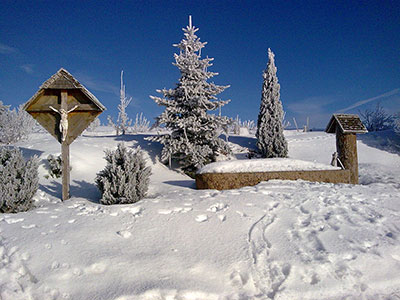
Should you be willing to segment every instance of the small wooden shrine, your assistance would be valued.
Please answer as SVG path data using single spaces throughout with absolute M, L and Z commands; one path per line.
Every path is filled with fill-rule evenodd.
M 358 115 L 352 114 L 334 114 L 331 118 L 327 126 L 325 131 L 328 133 L 336 133 L 336 147 L 339 161 L 340 161 L 344 168 L 350 170 L 350 182 L 354 184 L 358 184 L 358 166 L 357 147 L 357 143 L 356 134 L 362 134 L 368 132 L 366 128 L 360 119 Z
M 106 109 L 96 97 L 81 84 L 65 69 L 61 68 L 58 72 L 45 81 L 33 97 L 24 105 L 24 109 L 31 115 L 54 137 L 62 144 L 62 158 L 63 166 L 62 172 L 63 176 L 62 181 L 63 187 L 62 196 L 63 200 L 69 199 L 69 184 L 70 180 L 69 155 L 69 146 L 89 125 L 100 114 Z

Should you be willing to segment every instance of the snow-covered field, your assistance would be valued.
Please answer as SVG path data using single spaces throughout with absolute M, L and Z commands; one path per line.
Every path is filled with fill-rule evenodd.
M 131 135 L 124 138 L 126 146 L 140 146 L 147 152 L 152 174 L 148 196 L 137 204 L 109 206 L 97 204 L 100 196 L 94 183 L 94 177 L 105 165 L 103 150 L 115 148 L 122 138 L 99 133 L 80 137 L 71 146 L 71 200 L 60 202 L 61 190 L 60 180 L 46 179 L 42 162 L 40 169 L 40 188 L 36 196 L 36 209 L 24 213 L 0 215 L 0 300 L 30 299 L 119 300 L 144 299 L 400 299 L 400 156 L 371 147 L 359 141 L 360 185 L 313 183 L 302 181 L 271 181 L 237 190 L 196 190 L 192 179 L 169 169 L 157 161 L 161 149 L 160 145 L 145 141 L 146 135 Z M 328 164 L 335 149 L 335 137 L 321 132 L 300 133 L 287 131 L 290 158 Z M 36 134 L 28 141 L 20 144 L 26 156 L 37 154 L 44 161 L 49 154 L 58 154 L 61 146 L 49 134 Z M 243 147 L 255 145 L 252 137 L 232 136 L 230 140 L 238 151 Z

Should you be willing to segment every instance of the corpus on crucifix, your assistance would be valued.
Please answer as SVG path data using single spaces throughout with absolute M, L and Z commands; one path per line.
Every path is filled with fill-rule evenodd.
M 49 108 L 56 112 L 60 114 L 61 118 L 59 126 L 59 129 L 62 134 L 62 142 L 64 142 L 67 136 L 68 128 L 68 114 L 74 110 L 79 106 L 77 105 L 75 105 L 72 109 L 68 110 L 66 110 L 62 108 L 59 110 L 51 106 L 49 106 Z

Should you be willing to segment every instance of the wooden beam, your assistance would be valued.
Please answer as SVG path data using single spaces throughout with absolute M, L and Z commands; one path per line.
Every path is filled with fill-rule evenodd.
M 67 139 L 64 141 L 62 141 L 61 149 L 62 155 L 62 200 L 64 201 L 70 198 L 69 192 L 70 190 L 70 173 L 69 152 L 69 144 L 67 143 Z M 68 93 L 66 90 L 62 90 L 61 93 L 61 108 L 66 110 L 68 109 L 68 105 L 67 101 L 68 97 Z M 60 139 L 61 141 L 61 136 Z
M 88 104 L 79 104 L 79 107 L 73 112 L 89 112 L 96 111 L 100 112 L 102 111 L 95 106 L 96 105 Z M 53 110 L 49 109 L 49 105 L 46 103 L 45 105 L 39 106 L 38 106 L 35 108 L 27 110 L 29 113 L 33 113 L 54 112 Z M 59 108 L 55 105 L 52 106 L 57 109 Z M 74 107 L 72 106 L 73 107 L 68 107 L 70 108 Z

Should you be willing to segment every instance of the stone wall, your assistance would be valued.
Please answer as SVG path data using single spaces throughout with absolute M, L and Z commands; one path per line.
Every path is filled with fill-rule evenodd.
M 350 178 L 350 170 L 316 170 L 314 171 L 290 171 L 268 172 L 242 173 L 212 173 L 196 174 L 196 185 L 197 189 L 210 189 L 223 190 L 240 188 L 246 186 L 253 186 L 263 181 L 267 181 L 272 179 L 289 180 L 295 180 L 300 179 L 313 182 L 342 183 L 351 183 Z

